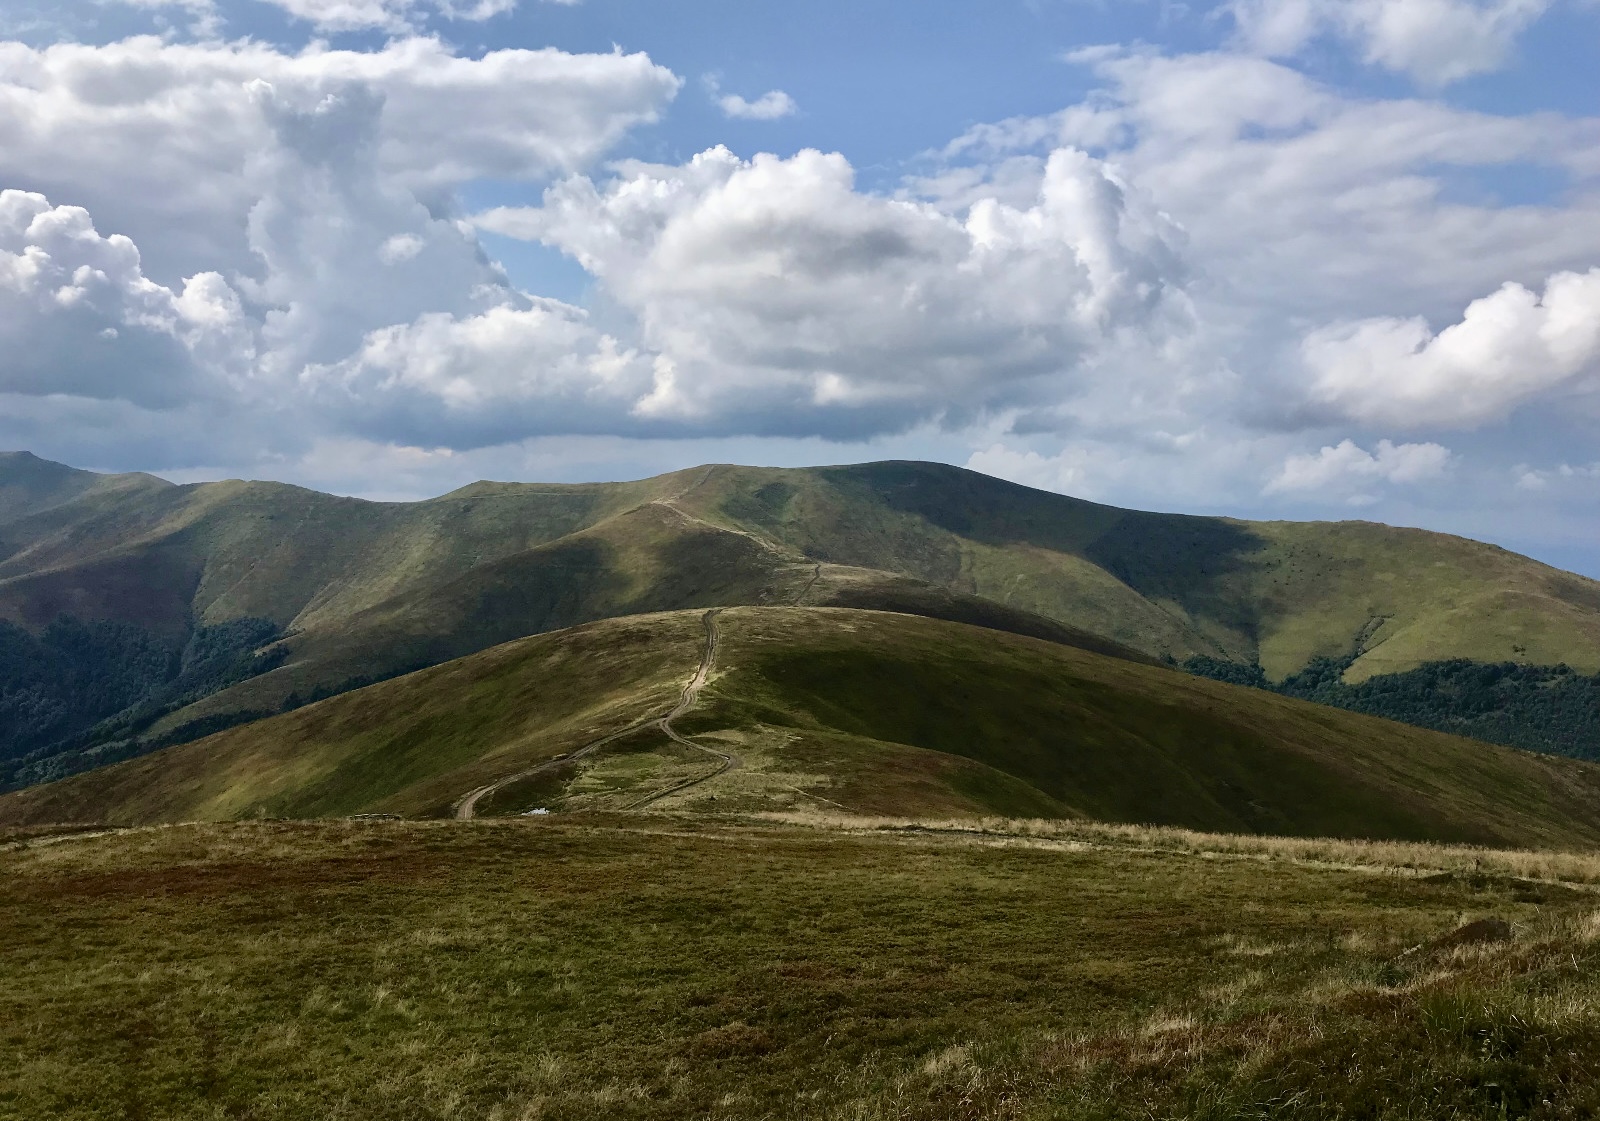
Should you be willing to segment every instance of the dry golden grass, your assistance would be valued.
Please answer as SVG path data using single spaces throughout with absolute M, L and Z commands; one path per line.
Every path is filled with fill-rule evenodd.
M 922 819 L 833 814 L 811 810 L 755 815 L 762 820 L 856 833 L 899 832 L 969 843 L 1050 845 L 1067 849 L 1114 848 L 1155 853 L 1277 861 L 1336 869 L 1377 871 L 1418 876 L 1446 874 L 1505 876 L 1545 883 L 1569 885 L 1600 885 L 1600 851 L 1519 850 L 1470 845 L 1209 833 L 1173 827 L 1043 819 Z

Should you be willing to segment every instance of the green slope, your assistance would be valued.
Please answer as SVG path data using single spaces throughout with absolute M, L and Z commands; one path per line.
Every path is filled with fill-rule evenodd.
M 698 617 L 692 613 L 616 620 L 522 640 L 266 720 L 99 770 L 5 796 L 6 813 L 34 819 L 144 821 L 336 814 L 377 811 L 425 815 L 443 813 L 457 796 L 479 781 L 577 746 L 588 739 L 668 706 L 697 660 Z
M 678 729 L 739 765 L 653 804 L 670 807 L 749 811 L 805 807 L 882 814 L 966 813 L 1073 817 L 1264 833 L 1572 845 L 1600 842 L 1600 767 L 1485 745 L 1029 638 L 914 616 L 838 609 L 734 608 L 720 613 L 715 675 Z M 679 612 L 614 620 L 523 640 L 136 760 L 0 797 L 0 825 L 75 820 L 120 823 L 376 812 L 422 815 L 446 814 L 461 796 L 667 711 L 701 653 L 701 613 Z M 483 810 L 625 808 L 709 770 L 710 752 L 682 746 L 648 726 L 607 748 L 494 794 Z
M 45 512 L 78 500 L 103 501 L 109 498 L 125 501 L 138 495 L 170 490 L 174 485 L 144 473 L 109 475 L 79 470 L 43 459 L 26 452 L 0 452 L 0 525 Z
M 1351 682 L 1448 658 L 1600 668 L 1600 585 L 1491 546 L 1445 535 L 1360 523 L 1256 523 L 1119 510 L 934 464 L 888 463 L 809 469 L 702 467 L 630 483 L 569 485 L 480 483 L 423 503 L 373 503 L 271 483 L 226 482 L 179 487 L 144 475 L 106 476 L 76 471 L 19 453 L 0 457 L 0 618 L 37 633 L 60 616 L 136 625 L 177 652 L 199 628 L 247 618 L 271 620 L 287 635 L 260 663 L 278 667 L 168 715 L 139 734 L 147 740 L 283 706 L 287 701 L 473 652 L 513 638 L 625 614 L 716 605 L 797 603 L 892 609 L 954 619 L 1152 659 L 1204 656 L 1260 664 L 1278 680 L 1318 657 L 1352 658 Z
M 1281 678 L 1315 657 L 1363 653 L 1350 670 L 1352 681 L 1447 658 L 1571 665 L 1589 672 L 1600 670 L 1600 584 L 1486 544 L 1444 534 L 1365 523 L 1259 523 L 1122 510 L 1003 482 L 956 468 L 924 463 L 880 463 L 799 471 L 742 469 L 718 474 L 684 499 L 685 506 L 714 508 L 732 524 L 760 531 L 820 559 L 908 574 L 1080 626 L 1154 655 L 1205 655 L 1260 662 L 1272 678 Z

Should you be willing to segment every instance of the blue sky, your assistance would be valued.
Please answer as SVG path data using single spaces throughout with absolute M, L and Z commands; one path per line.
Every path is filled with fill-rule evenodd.
M 1115 504 L 1257 517 L 1368 518 L 1469 534 L 1600 576 L 1600 82 L 1600 5 L 1583 0 L 1235 0 L 1207 5 L 1143 2 L 741 4 L 523 0 L 22 0 L 0 13 L 0 375 L 0 442 L 97 469 L 150 469 L 174 478 L 271 477 L 376 497 L 421 497 L 482 477 L 563 480 L 636 476 L 707 461 L 796 464 L 930 457 Z

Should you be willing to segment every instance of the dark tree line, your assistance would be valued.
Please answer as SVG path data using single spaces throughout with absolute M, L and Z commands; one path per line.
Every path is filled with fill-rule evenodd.
M 198 627 L 182 645 L 125 622 L 82 622 L 64 615 L 37 634 L 0 621 L 0 789 L 41 781 L 132 753 L 112 746 L 129 744 L 162 716 L 211 693 L 280 664 L 287 652 L 275 643 L 282 631 L 268 619 L 245 618 L 210 627 Z
M 1260 666 L 1197 656 L 1183 663 L 1183 669 L 1198 675 L 1509 746 L 1591 760 L 1600 760 L 1600 675 L 1582 675 L 1565 665 L 1533 666 L 1516 663 L 1483 664 L 1462 659 L 1430 662 L 1407 672 L 1375 676 L 1359 684 L 1345 684 L 1341 677 L 1355 659 L 1318 658 L 1280 683 L 1271 683 Z

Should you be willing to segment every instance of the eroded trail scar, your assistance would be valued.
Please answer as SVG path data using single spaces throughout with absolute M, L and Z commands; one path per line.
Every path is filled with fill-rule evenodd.
M 698 785 L 717 777 L 738 766 L 740 761 L 737 755 L 697 743 L 679 734 L 672 726 L 673 720 L 682 715 L 692 707 L 714 666 L 719 640 L 717 617 L 722 609 L 708 610 L 703 619 L 706 632 L 706 642 L 700 665 L 692 679 L 685 687 L 678 703 L 671 712 L 657 722 L 657 727 L 673 741 L 719 759 L 718 765 L 708 773 L 682 781 L 630 804 L 627 809 L 642 808 L 660 799 Z
M 822 575 L 822 563 L 817 563 L 814 572 L 806 584 L 795 598 L 794 605 L 799 606 L 803 604 L 806 597 L 820 580 Z
M 454 805 L 454 817 L 459 820 L 473 820 L 480 801 L 507 786 L 575 762 L 621 738 L 654 724 L 674 741 L 718 757 L 722 762 L 715 771 L 669 788 L 629 807 L 637 808 L 666 795 L 710 779 L 738 765 L 738 756 L 706 748 L 682 737 L 671 727 L 671 721 L 685 712 L 692 706 L 706 682 L 714 664 L 718 640 L 716 617 L 722 608 L 708 610 L 703 618 L 706 635 L 706 644 L 694 676 L 684 687 L 677 705 L 665 716 L 647 718 L 565 754 L 468 792 Z

